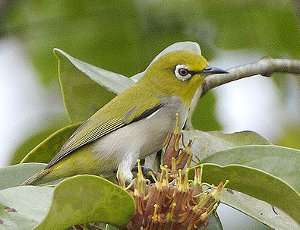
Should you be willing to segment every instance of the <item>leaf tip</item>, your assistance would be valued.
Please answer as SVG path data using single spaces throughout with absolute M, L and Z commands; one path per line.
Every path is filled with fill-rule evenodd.
M 53 48 L 52 53 L 53 51 L 54 56 L 55 55 L 58 59 L 60 55 L 64 55 L 65 56 L 66 55 L 64 51 L 58 48 Z

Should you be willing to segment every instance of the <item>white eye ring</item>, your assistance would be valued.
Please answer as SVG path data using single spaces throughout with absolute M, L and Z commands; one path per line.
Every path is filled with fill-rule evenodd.
M 188 80 L 188 79 L 192 77 L 192 76 L 187 67 L 188 66 L 186 66 L 182 64 L 178 65 L 176 65 L 174 73 L 175 73 L 176 78 L 182 81 Z

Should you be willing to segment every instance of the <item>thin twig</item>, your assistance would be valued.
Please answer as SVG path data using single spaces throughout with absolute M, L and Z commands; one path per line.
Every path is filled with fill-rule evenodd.
M 203 88 L 201 96 L 211 89 L 229 82 L 256 75 L 260 75 L 269 77 L 274 73 L 287 73 L 300 74 L 300 60 L 284 59 L 280 59 L 264 58 L 259 61 L 254 63 L 248 64 L 238 67 L 232 68 L 228 70 L 229 74 L 224 74 L 212 75 L 206 78 Z
M 199 98 L 206 94 L 210 90 L 214 88 L 227 83 L 256 75 L 259 75 L 269 77 L 274 73 L 283 73 L 300 74 L 300 60 L 287 59 L 283 59 L 263 58 L 257 62 L 237 67 L 231 68 L 228 70 L 229 74 L 217 74 L 206 77 L 202 89 L 199 89 L 192 101 L 191 110 L 185 128 L 188 129 L 193 129 L 191 121 L 191 117 L 197 105 Z

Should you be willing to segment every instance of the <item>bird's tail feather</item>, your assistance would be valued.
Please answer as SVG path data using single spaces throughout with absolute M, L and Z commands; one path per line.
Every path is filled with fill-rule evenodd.
M 50 171 L 49 169 L 45 169 L 35 174 L 23 182 L 21 185 L 33 185 L 37 183 L 35 182 L 37 182 L 42 178 L 51 172 Z

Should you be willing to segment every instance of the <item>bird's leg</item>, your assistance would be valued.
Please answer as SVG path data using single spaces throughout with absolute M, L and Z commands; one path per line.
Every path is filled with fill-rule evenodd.
M 158 171 L 159 167 L 159 163 L 156 160 L 157 154 L 156 152 L 152 154 L 147 156 L 145 159 L 144 168 L 150 169 L 156 171 Z
M 117 174 L 117 179 L 120 185 L 124 187 L 132 182 L 133 178 L 133 174 L 132 174 L 131 170 L 137 159 L 133 159 L 132 154 L 125 154 L 126 157 L 122 160 L 118 167 Z

